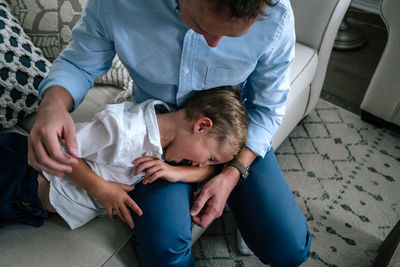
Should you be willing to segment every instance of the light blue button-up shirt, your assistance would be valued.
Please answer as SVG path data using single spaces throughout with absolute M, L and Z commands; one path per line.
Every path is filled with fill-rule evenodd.
M 47 88 L 56 85 L 66 88 L 73 96 L 75 108 L 81 103 L 97 77 L 105 73 L 110 67 L 116 52 L 135 82 L 133 93 L 134 100 L 143 101 L 150 98 L 159 99 L 173 106 L 179 107 L 194 91 L 225 85 L 239 85 L 242 89 L 242 96 L 250 121 L 247 147 L 259 156 L 263 156 L 270 149 L 273 135 L 279 126 L 285 111 L 285 104 L 290 88 L 289 70 L 294 57 L 295 34 L 294 29 L 294 19 L 289 0 L 282 0 L 274 6 L 268 7 L 263 15 L 252 27 L 249 32 L 239 37 L 223 37 L 216 48 L 209 47 L 203 37 L 187 27 L 181 20 L 176 0 L 89 0 L 81 18 L 74 27 L 72 34 L 72 41 L 54 62 L 49 75 L 40 83 L 39 91 L 42 98 Z

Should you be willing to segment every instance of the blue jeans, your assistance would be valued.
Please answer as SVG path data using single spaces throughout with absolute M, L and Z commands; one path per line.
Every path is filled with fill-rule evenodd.
M 256 159 L 251 166 L 249 177 L 241 184 L 235 188 L 228 200 L 229 204 L 241 233 L 248 246 L 263 263 L 275 266 L 297 266 L 307 260 L 311 244 L 311 237 L 304 216 L 296 204 L 277 161 L 274 153 L 271 149 L 265 157 Z M 183 183 L 171 183 L 161 180 L 155 182 L 147 185 L 139 184 L 131 193 L 132 198 L 136 201 L 143 211 L 143 217 L 133 214 L 136 226 L 133 232 L 132 241 L 144 266 L 194 266 L 190 245 L 191 239 L 191 226 L 190 211 L 193 186 Z
M 27 136 L 16 133 L 2 133 L 0 136 L 0 221 L 0 227 L 9 224 L 19 223 L 26 224 L 38 227 L 42 225 L 44 219 L 47 218 L 47 214 L 42 208 L 41 202 L 38 195 L 38 184 L 37 182 L 38 172 L 27 164 Z

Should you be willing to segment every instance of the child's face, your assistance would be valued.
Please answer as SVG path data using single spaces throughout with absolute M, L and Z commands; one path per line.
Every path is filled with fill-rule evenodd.
M 233 147 L 227 144 L 221 144 L 213 137 L 207 134 L 198 135 L 188 136 L 172 143 L 166 148 L 165 155 L 165 160 L 172 162 L 178 163 L 184 160 L 189 161 L 192 166 L 197 166 L 202 167 L 210 165 L 215 165 L 227 162 L 233 159 L 237 152 Z

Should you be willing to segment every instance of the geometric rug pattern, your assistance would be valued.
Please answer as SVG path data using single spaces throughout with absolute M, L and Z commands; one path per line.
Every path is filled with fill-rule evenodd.
M 359 116 L 354 114 L 323 100 L 319 100 L 316 107 L 294 130 L 275 152 L 297 203 L 305 215 L 312 235 L 312 242 L 310 258 L 303 266 L 353 266 L 371 266 L 377 255 L 379 246 L 400 218 L 400 135 L 385 129 L 379 128 L 360 120 Z M 236 248 L 236 227 L 231 212 L 225 211 L 222 217 L 216 220 L 192 248 L 197 266 L 263 266 L 255 256 L 241 256 Z

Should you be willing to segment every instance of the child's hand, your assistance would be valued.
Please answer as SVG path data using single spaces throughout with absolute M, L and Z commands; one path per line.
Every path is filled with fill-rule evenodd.
M 144 184 L 151 183 L 160 178 L 164 179 L 171 182 L 175 182 L 179 181 L 182 174 L 181 168 L 174 166 L 168 164 L 157 158 L 148 156 L 144 156 L 136 159 L 131 163 L 140 165 L 135 169 L 134 175 L 138 175 L 141 172 L 145 172 L 145 175 L 143 181 Z
M 115 211 L 119 218 L 126 223 L 132 228 L 134 228 L 134 222 L 130 213 L 129 208 L 130 208 L 136 213 L 140 216 L 144 213 L 142 211 L 139 207 L 126 192 L 132 191 L 135 187 L 115 182 L 108 181 L 104 181 L 105 183 L 99 189 L 95 194 L 95 196 L 100 202 L 106 210 L 109 216 L 109 218 L 113 219 L 113 211 Z

